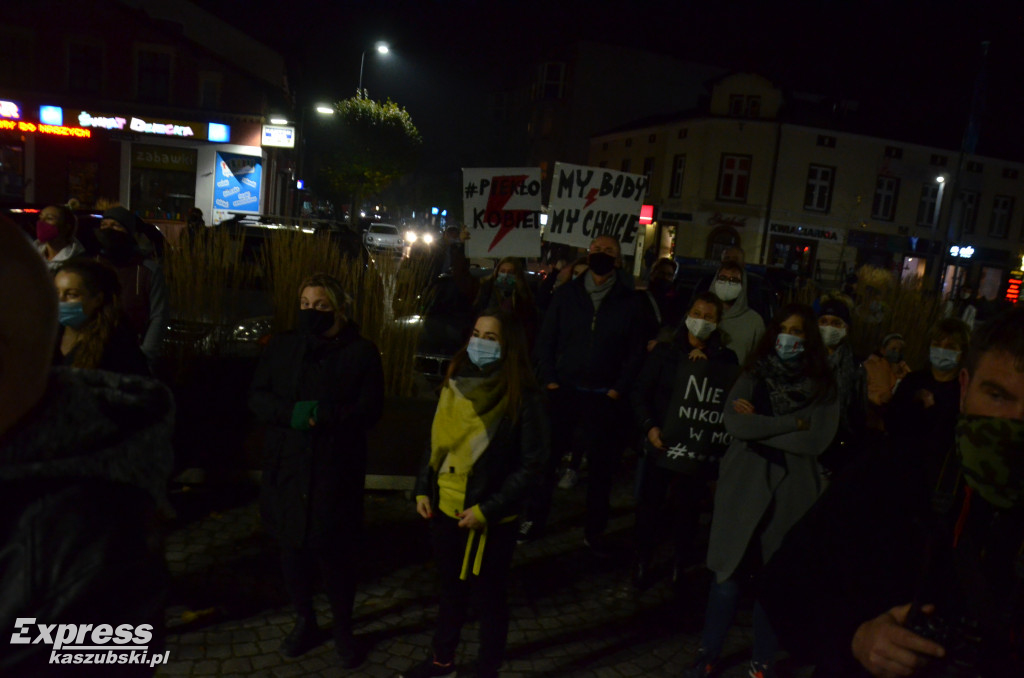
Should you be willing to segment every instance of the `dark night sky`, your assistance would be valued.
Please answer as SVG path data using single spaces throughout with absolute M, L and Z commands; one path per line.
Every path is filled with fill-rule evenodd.
M 809 2 L 739 2 L 732 0 L 689 2 L 538 0 L 487 2 L 480 0 L 358 0 L 338 1 L 288 0 L 260 13 L 252 3 L 195 0 L 198 4 L 282 52 L 299 70 L 292 86 L 310 98 L 351 96 L 357 84 L 360 52 L 381 38 L 391 43 L 395 56 L 380 62 L 368 55 L 364 83 L 374 98 L 390 97 L 407 107 L 426 136 L 445 121 L 447 111 L 500 86 L 517 59 L 528 65 L 544 47 L 581 38 L 640 47 L 685 59 L 765 74 L 785 88 L 885 104 L 876 107 L 892 119 L 903 119 L 918 127 L 934 127 L 958 138 L 966 120 L 981 40 L 991 40 L 987 110 L 982 131 L 982 153 L 998 138 L 1002 156 L 1008 147 L 1024 153 L 1024 134 L 1019 131 L 1018 114 L 1024 106 L 1024 2 L 885 0 L 820 0 Z

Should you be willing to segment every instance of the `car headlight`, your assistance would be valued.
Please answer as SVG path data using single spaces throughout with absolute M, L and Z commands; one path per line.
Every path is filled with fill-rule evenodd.
M 414 231 L 410 231 L 405 234 L 405 240 L 410 243 L 414 243 L 417 239 L 417 235 Z
M 267 316 L 242 320 L 237 324 L 232 332 L 232 340 L 242 342 L 255 342 L 272 333 L 272 318 Z
M 423 242 L 427 244 L 431 244 L 432 243 L 434 239 L 432 235 L 428 233 L 422 236 Z

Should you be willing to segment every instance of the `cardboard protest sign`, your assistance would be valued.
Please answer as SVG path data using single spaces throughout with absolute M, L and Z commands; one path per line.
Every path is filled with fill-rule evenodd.
M 593 167 L 556 163 L 552 183 L 548 219 L 545 229 L 545 239 L 550 242 L 586 248 L 597 235 L 611 235 L 619 241 L 623 255 L 634 254 L 638 230 L 638 219 L 649 181 L 646 176 Z
M 463 168 L 464 215 L 470 234 L 466 252 L 468 257 L 502 257 L 509 256 L 536 257 L 540 255 L 541 247 L 539 216 L 541 208 L 541 184 L 539 168 Z
M 654 462 L 664 468 L 676 471 L 693 470 L 697 465 L 717 461 L 725 452 L 732 438 L 724 429 L 723 412 L 727 395 L 740 372 L 740 367 L 701 360 L 692 361 L 684 357 L 676 374 L 675 385 L 660 437 L 667 449 L 654 451 Z

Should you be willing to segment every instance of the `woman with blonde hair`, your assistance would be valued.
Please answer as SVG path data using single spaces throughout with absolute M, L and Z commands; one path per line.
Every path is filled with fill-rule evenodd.
M 315 569 L 321 568 L 334 618 L 333 634 L 338 655 L 344 667 L 353 668 L 363 661 L 352 634 L 352 611 L 355 594 L 358 545 L 363 521 L 363 489 L 367 458 L 367 432 L 380 417 L 383 403 L 383 375 L 379 351 L 372 342 L 361 336 L 349 313 L 349 307 L 340 281 L 320 273 L 304 280 L 297 291 L 299 307 L 297 329 L 274 336 L 263 353 L 249 393 L 249 408 L 266 427 L 264 450 L 261 506 L 265 526 L 279 543 L 287 593 L 299 619 L 280 649 L 288 657 L 300 656 L 320 642 L 313 602 Z

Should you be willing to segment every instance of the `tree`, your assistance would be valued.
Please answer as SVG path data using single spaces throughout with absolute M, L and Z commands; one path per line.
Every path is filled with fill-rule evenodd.
M 351 223 L 356 224 L 356 213 L 364 197 L 377 194 L 398 178 L 414 167 L 423 140 L 407 111 L 390 100 L 382 103 L 366 98 L 354 97 L 334 103 L 335 119 L 327 128 L 329 134 L 322 141 L 322 160 L 320 174 L 334 193 L 352 197 Z

